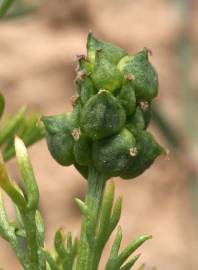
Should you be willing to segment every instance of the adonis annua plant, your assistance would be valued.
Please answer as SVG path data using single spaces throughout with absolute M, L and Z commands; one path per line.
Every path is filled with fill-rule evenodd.
M 8 241 L 14 250 L 22 266 L 26 270 L 99 270 L 99 264 L 105 246 L 110 236 L 116 227 L 120 219 L 122 202 L 121 198 L 114 199 L 114 184 L 107 181 L 113 177 L 118 176 L 124 179 L 131 179 L 140 175 L 151 166 L 155 159 L 161 154 L 165 153 L 164 149 L 157 143 L 152 135 L 146 130 L 151 120 L 151 105 L 158 92 L 158 79 L 156 71 L 149 61 L 149 52 L 146 48 L 133 55 L 129 55 L 122 49 L 112 44 L 99 41 L 90 32 L 87 42 L 87 55 L 79 55 L 78 60 L 77 75 L 76 79 L 77 95 L 73 99 L 73 111 L 54 116 L 47 116 L 42 118 L 45 128 L 48 147 L 53 158 L 60 164 L 64 166 L 74 165 L 87 181 L 87 191 L 84 201 L 76 198 L 76 202 L 80 209 L 83 216 L 79 240 L 73 238 L 71 233 L 66 234 L 61 229 L 56 232 L 54 239 L 54 250 L 48 251 L 44 244 L 44 236 L 45 232 L 42 217 L 38 210 L 39 198 L 39 193 L 31 164 L 24 143 L 19 137 L 15 137 L 15 148 L 18 165 L 24 185 L 23 191 L 10 179 L 4 161 L 0 165 L 0 185 L 12 200 L 16 210 L 16 218 L 15 222 L 9 222 L 2 199 L 0 203 L 0 233 L 3 238 Z M 140 235 L 125 248 L 121 251 L 122 231 L 119 226 L 110 253 L 104 270 L 130 270 L 140 256 L 133 254 L 146 240 L 150 239 L 151 235 Z

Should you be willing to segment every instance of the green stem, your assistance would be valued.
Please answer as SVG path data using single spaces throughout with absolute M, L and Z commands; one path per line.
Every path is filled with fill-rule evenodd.
M 9 242 L 15 252 L 16 255 L 22 265 L 25 270 L 31 270 L 30 266 L 25 257 L 21 249 L 21 248 L 15 240 L 14 242 L 11 238 L 9 241 Z
M 103 197 L 106 177 L 103 175 L 99 173 L 92 167 L 89 168 L 88 182 L 88 186 L 85 201 L 86 204 L 88 209 L 88 215 L 84 216 L 81 228 L 81 234 L 79 246 L 78 256 L 76 270 L 98 270 L 91 267 L 90 262 L 92 259 L 95 256 L 94 251 L 88 242 L 87 234 L 92 232 L 93 234 L 93 241 L 94 241 L 96 230 L 97 223 L 101 206 L 102 199 Z M 89 229 L 89 225 L 91 225 L 90 227 Z
M 38 254 L 37 238 L 36 231 L 35 210 L 30 212 L 26 213 L 23 215 L 23 219 L 25 227 L 27 239 L 28 258 L 30 263 L 30 269 L 33 270 L 37 270 L 39 269 Z

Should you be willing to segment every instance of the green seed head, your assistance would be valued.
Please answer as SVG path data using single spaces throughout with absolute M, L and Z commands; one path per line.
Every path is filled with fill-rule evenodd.
M 43 119 L 46 129 L 48 147 L 52 155 L 60 164 L 65 166 L 73 164 L 80 173 L 87 178 L 88 166 L 93 166 L 100 172 L 104 174 L 109 178 L 113 176 L 120 176 L 125 179 L 129 179 L 137 176 L 144 172 L 164 150 L 146 130 L 151 120 L 151 110 L 152 100 L 157 96 L 158 90 L 158 80 L 157 73 L 149 61 L 148 56 L 148 50 L 145 49 L 131 56 L 127 54 L 124 50 L 112 44 L 98 40 L 90 32 L 87 42 L 87 56 L 82 55 L 78 57 L 79 63 L 77 73 L 76 81 L 78 97 L 73 101 L 73 112 L 55 116 L 45 117 Z

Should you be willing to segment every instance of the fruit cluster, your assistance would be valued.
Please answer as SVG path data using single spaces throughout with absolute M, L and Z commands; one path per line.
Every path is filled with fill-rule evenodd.
M 134 178 L 144 172 L 164 150 L 146 130 L 151 119 L 151 102 L 157 96 L 158 90 L 158 77 L 156 71 L 149 61 L 148 56 L 150 52 L 146 48 L 134 55 L 130 56 L 122 49 L 112 44 L 99 41 L 90 32 L 87 42 L 87 56 L 79 56 L 79 63 L 76 81 L 78 95 L 73 103 L 73 111 L 61 115 L 44 117 L 43 119 L 46 129 L 48 147 L 54 159 L 62 165 L 67 166 L 73 164 L 87 178 L 88 166 L 93 166 L 100 172 L 104 174 L 109 178 L 113 176 L 120 176 L 121 178 L 128 179 Z

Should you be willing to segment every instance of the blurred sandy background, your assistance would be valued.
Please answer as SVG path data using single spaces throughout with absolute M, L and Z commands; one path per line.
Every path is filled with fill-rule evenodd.
M 158 102 L 162 111 L 170 121 L 186 146 L 186 151 L 180 158 L 172 148 L 169 161 L 161 157 L 152 168 L 136 180 L 130 181 L 122 181 L 116 178 L 117 194 L 124 194 L 123 214 L 120 222 L 124 232 L 123 246 L 140 233 L 149 233 L 154 236 L 153 240 L 147 242 L 141 250 L 142 254 L 141 263 L 145 262 L 149 270 L 154 265 L 160 270 L 191 270 L 198 269 L 198 212 L 193 196 L 194 172 L 197 162 L 197 134 L 196 125 L 198 116 L 184 100 L 191 95 L 191 102 L 197 102 L 198 68 L 197 48 L 198 42 L 198 1 L 186 1 L 190 9 L 186 13 L 185 1 L 151 0 L 47 0 L 41 4 L 36 12 L 24 17 L 13 20 L 4 21 L 0 22 L 0 88 L 4 94 L 7 102 L 6 111 L 14 113 L 23 104 L 27 104 L 30 111 L 37 110 L 47 114 L 61 113 L 71 108 L 70 98 L 76 89 L 74 83 L 76 62 L 75 55 L 85 53 L 86 35 L 90 29 L 101 39 L 116 43 L 132 53 L 145 47 L 151 48 L 153 52 L 151 60 L 159 72 L 160 84 L 160 91 Z M 46 226 L 46 244 L 51 247 L 54 233 L 57 228 L 64 227 L 66 231 L 72 231 L 74 235 L 78 235 L 81 216 L 73 200 L 74 196 L 83 198 L 86 182 L 72 167 L 66 168 L 59 166 L 49 155 L 45 142 L 42 141 L 29 149 L 41 195 L 40 207 L 45 218 Z M 17 270 L 21 269 L 8 245 L 5 241 L 0 240 L 0 268 L 7 270 Z M 189 62 L 182 58 L 182 51 L 178 49 L 183 43 L 183 37 L 194 47 L 194 60 Z M 161 135 L 157 127 L 152 125 L 153 131 L 161 143 L 169 147 L 165 137 Z M 9 163 L 12 175 L 19 179 L 14 160 Z M 109 253 L 108 245 L 100 269 L 104 269 L 104 263 Z M 188 83 L 189 78 L 193 86 Z M 26 1 L 30 4 L 34 1 Z M 195 166 L 191 166 L 194 161 Z M 185 167 L 188 163 L 189 168 Z

